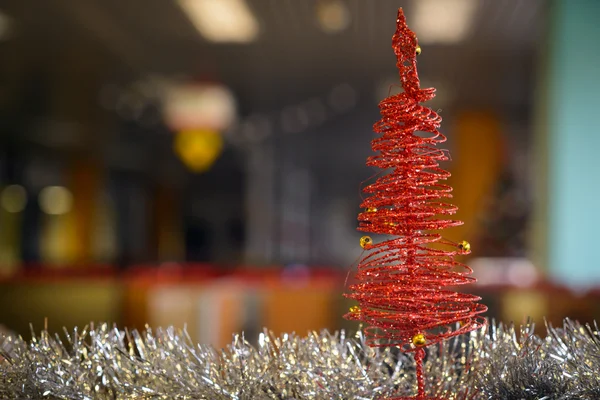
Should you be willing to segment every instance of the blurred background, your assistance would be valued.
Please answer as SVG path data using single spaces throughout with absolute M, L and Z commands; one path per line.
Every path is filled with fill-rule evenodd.
M 127 1 L 111 0 L 3 0 L 0 8 L 0 326 L 27 336 L 30 322 L 39 330 L 46 319 L 50 331 L 103 320 L 130 327 L 185 325 L 194 340 L 221 346 L 230 341 L 232 332 L 244 331 L 251 340 L 265 325 L 277 333 L 327 328 L 357 328 L 341 318 L 351 304 L 342 297 L 346 280 L 361 252 L 356 229 L 361 183 L 374 173 L 365 166 L 380 99 L 399 90 L 391 42 L 397 9 L 402 6 L 423 50 L 418 62 L 422 86 L 436 86 L 439 95 L 427 105 L 441 113 L 453 162 L 447 163 L 464 226 L 447 231 L 449 239 L 470 241 L 473 252 L 468 260 L 480 282 L 467 290 L 480 294 L 490 308 L 489 317 L 521 323 L 526 317 L 558 323 L 566 316 L 586 322 L 600 316 L 600 269 L 597 265 L 598 196 L 596 151 L 600 146 L 600 134 L 593 118 L 600 106 L 600 46 L 600 2 L 593 0 L 220 0 Z

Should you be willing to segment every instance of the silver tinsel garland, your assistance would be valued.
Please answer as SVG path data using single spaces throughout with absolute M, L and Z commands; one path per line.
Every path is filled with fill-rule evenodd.
M 287 334 L 277 337 L 266 331 L 261 334 L 257 346 L 252 346 L 239 334 L 226 349 L 218 350 L 208 346 L 194 345 L 186 333 L 171 328 L 143 331 L 123 331 L 105 324 L 54 336 L 45 331 L 28 342 L 13 336 L 0 338 L 0 399 L 245 399 L 353 399 L 360 400 L 415 394 L 415 372 L 412 357 L 392 349 L 377 350 L 367 347 L 361 334 L 348 338 L 344 332 L 314 332 L 306 336 Z M 492 323 L 488 329 L 457 338 L 428 349 L 425 368 L 428 394 L 448 399 L 600 399 L 600 334 L 597 327 L 566 320 L 562 328 L 547 327 L 547 336 L 535 335 L 533 323 L 519 328 Z

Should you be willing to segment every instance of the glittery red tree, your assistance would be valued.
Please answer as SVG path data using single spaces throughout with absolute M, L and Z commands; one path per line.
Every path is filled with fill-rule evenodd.
M 416 399 L 426 399 L 422 364 L 425 356 L 425 347 L 484 326 L 487 321 L 479 315 L 488 308 L 476 302 L 481 299 L 474 295 L 452 291 L 449 287 L 475 282 L 469 267 L 455 260 L 456 255 L 468 254 L 470 246 L 466 241 L 457 243 L 444 239 L 438 231 L 463 223 L 448 217 L 457 211 L 457 207 L 448 203 L 446 199 L 451 197 L 452 186 L 442 183 L 451 175 L 438 164 L 449 159 L 448 153 L 435 146 L 447 140 L 438 130 L 442 118 L 432 110 L 420 104 L 435 97 L 435 88 L 422 89 L 418 78 L 416 57 L 421 53 L 415 33 L 408 28 L 401 8 L 398 12 L 397 29 L 392 40 L 403 92 L 389 97 L 380 103 L 381 118 L 374 126 L 374 131 L 381 135 L 372 141 L 372 148 L 377 154 L 368 158 L 366 165 L 381 168 L 381 176 L 363 190 L 368 194 L 361 205 L 366 210 L 359 214 L 359 230 L 388 236 L 380 239 L 363 236 L 360 243 L 365 252 L 357 268 L 356 283 L 350 286 L 351 293 L 346 295 L 359 303 L 345 317 L 366 323 L 365 333 L 369 344 L 376 347 L 395 346 L 406 352 L 414 352 L 417 366 L 418 393 Z

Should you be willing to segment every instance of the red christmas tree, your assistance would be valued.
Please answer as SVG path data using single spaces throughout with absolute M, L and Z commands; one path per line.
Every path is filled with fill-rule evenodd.
M 379 105 L 382 117 L 373 127 L 380 136 L 372 141 L 372 148 L 377 154 L 368 158 L 367 164 L 388 172 L 364 189 L 368 196 L 361 205 L 366 210 L 359 215 L 359 230 L 393 237 L 376 242 L 369 236 L 362 237 L 360 245 L 366 250 L 357 268 L 356 283 L 350 286 L 351 293 L 347 296 L 359 302 L 345 318 L 361 321 L 366 324 L 365 334 L 371 346 L 397 346 L 403 351 L 414 352 L 417 366 L 418 394 L 416 399 L 425 399 L 422 364 L 425 353 L 424 347 L 485 326 L 486 320 L 478 315 L 486 311 L 486 306 L 477 303 L 481 297 L 449 290 L 448 287 L 474 282 L 469 267 L 455 260 L 456 255 L 468 254 L 470 246 L 467 242 L 456 243 L 445 239 L 437 231 L 463 223 L 446 217 L 457 212 L 457 207 L 446 202 L 445 198 L 451 198 L 452 187 L 441 182 L 449 177 L 450 173 L 439 167 L 439 163 L 449 159 L 448 152 L 435 147 L 447 139 L 438 130 L 442 118 L 432 110 L 420 104 L 435 97 L 435 88 L 421 89 L 415 59 L 421 52 L 416 36 L 408 27 L 403 13 L 400 8 L 393 43 L 403 92 L 386 98 Z

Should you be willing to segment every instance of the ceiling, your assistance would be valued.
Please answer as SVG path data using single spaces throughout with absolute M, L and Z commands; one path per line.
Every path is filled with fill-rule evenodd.
M 261 35 L 255 43 L 233 45 L 208 43 L 202 39 L 175 1 L 153 0 L 49 0 L 42 2 L 31 0 L 7 0 L 5 10 L 16 22 L 16 35 L 25 34 L 38 47 L 58 46 L 75 37 L 86 37 L 115 58 L 120 66 L 134 75 L 155 74 L 184 74 L 189 76 L 222 80 L 235 89 L 241 96 L 259 104 L 278 103 L 282 97 L 302 97 L 316 93 L 338 82 L 351 81 L 373 81 L 385 74 L 394 74 L 393 54 L 390 49 L 390 39 L 394 29 L 396 9 L 404 6 L 409 19 L 413 0 L 347 0 L 351 16 L 351 25 L 346 31 L 333 35 L 322 32 L 315 20 L 316 0 L 248 0 L 249 4 L 261 22 Z M 480 0 L 475 22 L 466 40 L 457 45 L 425 47 L 420 67 L 423 76 L 435 81 L 450 79 L 462 93 L 477 101 L 481 83 L 488 83 L 487 87 L 510 90 L 503 81 L 518 80 L 531 60 L 527 53 L 533 53 L 539 42 L 545 0 Z M 502 102 L 518 102 L 519 95 L 501 94 Z M 507 75 L 505 79 L 495 79 L 498 75 Z
M 202 39 L 175 1 L 153 0 L 6 0 L 1 8 L 14 22 L 14 35 L 8 42 L 0 43 L 0 56 L 21 59 L 4 70 L 3 85 L 10 89 L 13 81 L 28 81 L 28 71 L 47 68 L 67 71 L 69 79 L 79 79 L 82 85 L 92 78 L 99 82 L 89 90 L 99 92 L 104 84 L 115 82 L 125 83 L 156 76 L 175 77 L 179 76 L 220 81 L 231 87 L 238 100 L 242 117 L 259 113 L 275 118 L 274 131 L 279 131 L 279 115 L 286 106 L 326 96 L 332 88 L 343 83 L 351 84 L 360 94 L 361 104 L 371 110 L 367 117 L 356 116 L 368 128 L 376 103 L 378 87 L 395 75 L 395 61 L 390 46 L 397 7 L 404 7 L 409 19 L 414 0 L 347 0 L 352 22 L 346 31 L 336 34 L 323 33 L 315 21 L 315 9 L 318 0 L 247 0 L 261 24 L 261 35 L 256 42 L 248 44 L 211 44 Z M 542 40 L 546 0 L 480 0 L 474 24 L 467 39 L 455 45 L 424 46 L 419 65 L 422 82 L 438 87 L 438 92 L 447 94 L 444 106 L 473 105 L 492 107 L 506 113 L 527 114 L 530 106 L 536 56 Z M 70 48 L 76 57 L 60 55 Z M 313 129 L 314 135 L 323 135 L 323 129 Z

